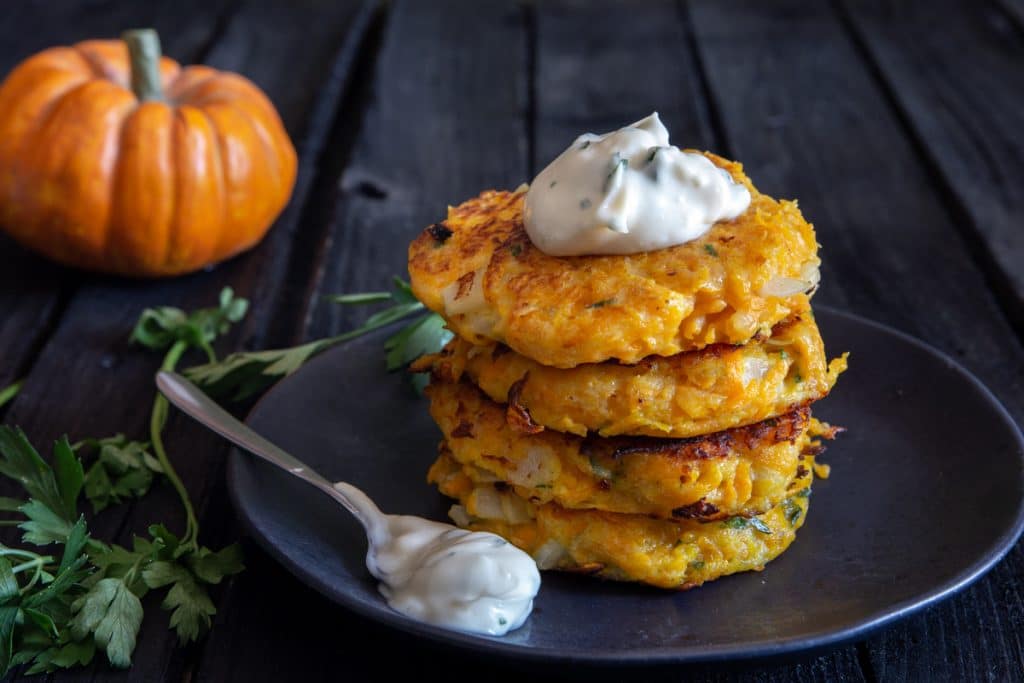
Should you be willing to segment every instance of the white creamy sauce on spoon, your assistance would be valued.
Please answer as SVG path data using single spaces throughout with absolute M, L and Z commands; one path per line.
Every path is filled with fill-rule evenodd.
M 540 583 L 539 571 L 532 557 L 495 534 L 469 531 L 446 524 L 413 516 L 384 514 L 360 489 L 343 482 L 333 485 L 351 501 L 367 532 L 368 542 L 366 565 L 371 574 L 380 581 L 379 590 L 393 609 L 416 620 L 455 630 L 499 636 L 520 627 L 530 614 Z
M 605 135 L 585 134 L 580 137 L 536 177 L 527 192 L 524 209 L 525 228 L 532 242 L 543 252 L 557 256 L 596 254 L 631 254 L 674 246 L 701 237 L 715 222 L 734 218 L 746 211 L 751 199 L 748 189 L 700 153 L 684 152 L 669 143 L 669 133 L 655 112 L 642 120 Z

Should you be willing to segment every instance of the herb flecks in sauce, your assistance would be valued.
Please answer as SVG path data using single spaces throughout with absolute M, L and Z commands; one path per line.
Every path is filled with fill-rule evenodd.
M 747 188 L 701 153 L 685 152 L 669 144 L 668 132 L 654 113 L 641 121 L 604 135 L 584 134 L 536 177 L 527 194 L 524 209 L 524 225 L 531 240 L 542 252 L 557 256 L 596 254 L 632 254 L 678 245 L 700 237 L 717 221 L 735 218 L 746 210 L 751 198 Z

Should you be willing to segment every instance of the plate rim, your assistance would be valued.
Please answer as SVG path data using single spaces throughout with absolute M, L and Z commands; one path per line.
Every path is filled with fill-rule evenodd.
M 276 546 L 259 528 L 238 496 L 238 468 L 252 458 L 231 445 L 226 468 L 227 485 L 232 506 L 246 533 L 291 574 L 332 602 L 362 617 L 435 642 L 533 663 L 595 664 L 629 666 L 692 663 L 704 663 L 771 658 L 800 652 L 830 648 L 864 637 L 877 630 L 918 613 L 964 590 L 986 574 L 1008 554 L 1024 532 L 1024 495 L 1018 500 L 1015 522 L 974 562 L 958 574 L 919 597 L 905 600 L 842 629 L 822 629 L 812 634 L 776 640 L 747 641 L 743 643 L 711 646 L 699 651 L 682 652 L 666 646 L 626 651 L 592 651 L 576 647 L 544 648 L 509 642 L 500 638 L 453 631 L 415 621 L 387 607 L 383 600 L 377 608 L 352 599 L 319 578 Z M 970 381 L 1009 426 L 1021 454 L 1021 474 L 1024 478 L 1024 438 L 1020 426 L 995 394 L 969 370 L 946 353 L 907 333 L 857 314 L 822 305 L 815 307 L 815 313 L 823 312 L 895 336 L 944 363 Z M 265 392 L 246 414 L 245 423 L 249 424 L 255 412 L 290 377 L 285 377 Z M 300 370 L 316 365 L 332 354 L 333 349 L 313 359 Z M 366 336 L 382 336 L 392 325 Z

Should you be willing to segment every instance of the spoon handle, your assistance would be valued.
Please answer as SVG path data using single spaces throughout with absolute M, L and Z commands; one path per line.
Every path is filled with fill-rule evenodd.
M 156 386 L 169 402 L 205 426 L 241 448 L 309 483 L 338 501 L 360 520 L 363 526 L 369 531 L 381 517 L 381 513 L 365 495 L 351 495 L 345 492 L 359 490 L 347 486 L 342 492 L 323 476 L 293 456 L 271 442 L 229 414 L 194 384 L 179 374 L 161 370 L 156 377 Z

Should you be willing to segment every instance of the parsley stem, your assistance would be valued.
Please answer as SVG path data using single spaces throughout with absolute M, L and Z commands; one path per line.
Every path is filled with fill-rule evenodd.
M 12 568 L 12 572 L 16 574 L 29 569 L 41 567 L 45 564 L 53 562 L 53 558 L 49 556 L 41 556 L 17 565 Z
M 198 535 L 198 524 L 192 504 L 185 486 L 168 458 L 162 439 L 162 431 L 168 415 L 169 405 L 165 397 L 158 393 L 154 402 L 150 424 L 150 439 L 154 453 L 161 465 L 163 472 L 178 494 L 186 513 L 186 531 L 182 538 L 182 545 L 195 548 Z M 164 359 L 161 369 L 167 371 L 174 371 L 181 357 L 188 348 L 188 342 L 180 340 L 173 344 Z
M 42 556 L 34 552 L 12 548 L 6 546 L 0 545 L 0 557 L 15 556 L 29 558 L 36 560 L 41 558 L 51 562 L 53 559 L 48 556 Z
M 13 399 L 20 391 L 23 384 L 23 380 L 20 380 L 0 390 L 0 407 L 1 407 Z
M 127 585 L 131 585 L 136 579 L 138 571 L 142 563 L 150 559 L 145 554 L 141 554 L 122 577 L 122 579 Z

